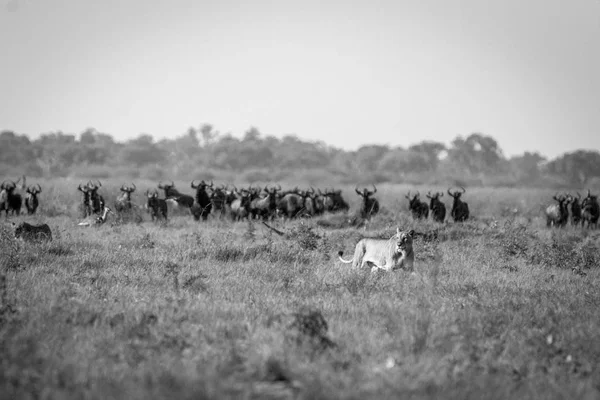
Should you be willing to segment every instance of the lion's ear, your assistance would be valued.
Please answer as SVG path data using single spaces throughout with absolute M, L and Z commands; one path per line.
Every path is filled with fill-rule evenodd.
M 415 233 L 416 232 L 412 229 L 407 233 L 412 237 L 413 237 Z

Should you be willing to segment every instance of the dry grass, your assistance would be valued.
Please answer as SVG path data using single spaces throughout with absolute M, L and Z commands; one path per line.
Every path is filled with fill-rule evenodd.
M 188 216 L 175 216 L 164 226 L 145 221 L 141 224 L 106 224 L 98 228 L 77 228 L 77 192 L 61 193 L 67 182 L 59 180 L 42 194 L 42 216 L 21 219 L 48 222 L 56 239 L 47 245 L 15 242 L 7 228 L 0 229 L 0 302 L 0 392 L 7 398 L 51 397 L 56 398 L 303 398 L 307 399 L 352 398 L 597 398 L 600 394 L 600 276 L 598 272 L 598 233 L 569 229 L 548 231 L 539 211 L 549 195 L 543 191 L 476 189 L 464 196 L 477 219 L 461 225 L 411 221 L 407 210 L 404 187 L 380 187 L 378 194 L 384 209 L 381 214 L 359 228 L 343 224 L 338 229 L 324 228 L 316 221 L 273 222 L 288 235 L 279 238 L 260 224 L 234 223 L 214 219 L 198 224 Z M 388 237 L 399 226 L 438 234 L 417 239 L 417 273 L 372 274 L 353 270 L 335 261 L 337 250 L 350 251 L 361 236 Z M 321 220 L 335 222 L 336 216 L 326 216 Z M 348 198 L 356 209 L 357 199 Z

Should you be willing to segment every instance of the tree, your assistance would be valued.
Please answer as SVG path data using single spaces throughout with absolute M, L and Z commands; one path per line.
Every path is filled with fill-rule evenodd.
M 439 158 L 442 153 L 447 150 L 445 145 L 443 143 L 432 141 L 424 141 L 422 142 L 409 147 L 410 152 L 419 153 L 425 156 L 428 164 L 429 164 L 429 170 L 434 171 L 437 169 L 439 162 Z
M 571 153 L 567 153 L 560 157 L 546 164 L 545 169 L 547 173 L 558 175 L 566 179 L 568 183 L 580 186 L 584 186 L 588 180 L 596 177 L 600 177 L 600 153 L 596 151 L 586 150 L 579 150 Z
M 487 172 L 495 172 L 503 160 L 503 156 L 497 142 L 492 137 L 483 135 L 479 133 L 474 133 L 464 139 L 460 136 L 453 141 L 448 155 L 449 161 L 455 164 L 460 169 L 464 169 L 473 174 L 481 175 Z

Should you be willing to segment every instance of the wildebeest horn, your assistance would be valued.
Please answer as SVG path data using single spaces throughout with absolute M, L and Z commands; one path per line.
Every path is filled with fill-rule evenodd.
M 158 188 L 163 189 L 163 186 L 162 181 L 159 181 L 158 186 L 157 184 Z
M 191 188 L 195 188 L 194 189 L 198 187 L 198 185 L 194 185 L 195 180 L 192 180 L 191 183 Z
M 355 187 L 355 191 L 358 195 L 362 195 L 362 194 L 359 190 L 357 186 Z
M 135 191 L 136 189 L 136 187 L 134 183 L 132 181 L 131 185 L 130 189 L 132 190 L 130 191 Z
M 408 199 L 410 199 L 410 192 L 409 190 L 407 195 L 404 196 Z
M 581 199 L 581 195 L 578 191 L 576 192 L 579 199 L 580 201 Z
M 122 191 L 127 191 L 128 188 L 127 188 L 125 184 L 123 184 L 120 189 Z
M 283 190 L 282 189 L 280 185 L 278 184 L 276 185 L 278 186 L 277 189 L 279 191 Z
M 450 196 L 454 197 L 454 195 L 451 191 L 451 187 L 450 189 L 449 187 L 447 191 Z
M 426 197 L 431 199 L 432 198 L 431 193 L 429 190 L 428 193 L 427 192 Z
M 373 189 L 374 189 L 372 193 L 373 194 L 374 194 L 378 191 L 377 190 L 376 186 L 372 183 Z
M 85 192 L 84 188 L 88 187 L 86 186 L 85 185 L 82 189 L 82 183 L 80 183 L 78 187 L 78 190 L 82 192 Z
M 466 191 L 464 188 L 465 187 L 460 186 L 460 187 L 462 190 L 463 195 Z
M 98 179 L 97 182 L 98 183 L 97 187 L 101 187 L 102 185 L 100 181 Z

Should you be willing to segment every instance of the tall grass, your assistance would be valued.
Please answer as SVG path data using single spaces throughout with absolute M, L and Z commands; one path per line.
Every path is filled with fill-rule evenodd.
M 462 224 L 412 221 L 403 195 L 409 187 L 383 185 L 377 189 L 383 212 L 360 228 L 345 224 L 325 228 L 315 220 L 272 223 L 287 234 L 280 238 L 260 224 L 236 223 L 214 219 L 199 224 L 186 215 L 174 216 L 165 226 L 149 222 L 111 225 L 110 221 L 99 228 L 78 228 L 76 181 L 59 180 L 43 188 L 41 216 L 11 219 L 42 221 L 51 225 L 55 240 L 49 244 L 15 241 L 7 224 L 2 226 L 0 291 L 3 311 L 0 316 L 0 392 L 7 398 L 51 397 L 60 398 L 400 398 L 595 398 L 600 396 L 600 339 L 600 277 L 598 271 L 598 233 L 572 228 L 548 231 L 539 212 L 552 193 L 538 190 L 472 189 L 465 196 L 475 220 Z M 356 271 L 335 261 L 337 250 L 351 252 L 360 236 L 390 237 L 398 226 L 436 235 L 420 236 L 415 240 L 417 274 Z M 109 201 L 122 182 L 104 182 L 101 191 Z M 354 210 L 360 199 L 347 196 Z M 189 184 L 176 182 L 183 192 Z M 141 194 L 146 183 L 136 183 Z

